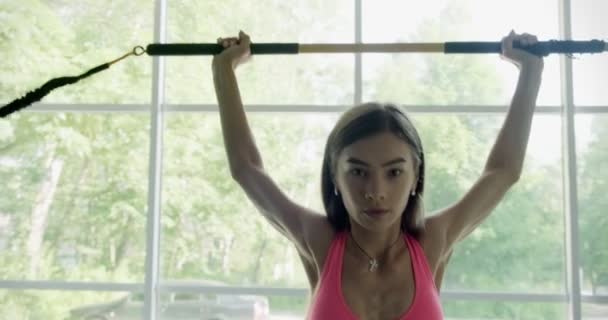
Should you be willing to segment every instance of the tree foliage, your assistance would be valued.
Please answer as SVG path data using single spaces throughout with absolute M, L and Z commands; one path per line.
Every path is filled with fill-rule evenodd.
M 124 112 L 107 114 L 52 112 L 42 114 L 22 112 L 0 122 L 0 180 L 4 189 L 0 196 L 0 271 L 7 280 L 39 280 L 144 282 L 150 120 L 148 115 Z M 217 113 L 168 112 L 163 132 L 161 274 L 164 279 L 211 279 L 237 285 L 247 284 L 286 287 L 307 287 L 307 281 L 295 248 L 266 222 L 230 177 Z M 53 77 L 80 72 L 152 40 L 152 1 L 61 1 L 11 0 L 1 2 L 0 52 L 7 63 L 0 65 L 0 100 L 9 101 Z M 522 177 L 491 217 L 455 250 L 443 286 L 447 289 L 557 293 L 564 292 L 564 234 L 561 180 L 561 163 L 538 165 L 527 159 Z M 195 42 L 237 32 L 236 25 L 265 41 L 327 42 L 353 38 L 351 3 L 338 1 L 286 1 L 239 2 L 237 14 L 226 8 L 237 8 L 237 1 L 183 1 L 169 2 L 168 33 L 169 42 Z M 364 85 L 368 99 L 409 104 L 449 105 L 491 100 L 502 92 L 496 72 L 486 58 L 407 56 L 389 56 Z M 427 165 L 425 207 L 429 214 L 456 201 L 473 184 L 480 172 L 504 117 L 442 114 L 412 116 L 425 146 Z M 320 212 L 320 166 L 324 143 L 337 115 L 288 113 L 251 113 L 249 119 L 266 168 L 291 198 Z M 329 57 L 317 55 L 309 57 L 255 57 L 253 62 L 237 71 L 246 104 L 349 104 L 353 101 L 354 60 L 351 55 Z M 596 118 L 593 125 L 593 143 L 580 157 L 580 229 L 585 279 L 594 291 L 608 284 L 608 220 L 604 212 L 608 176 L 601 165 L 608 157 L 606 145 L 606 118 Z M 125 61 L 90 79 L 51 94 L 44 102 L 120 104 L 149 103 L 151 95 L 151 61 L 141 58 Z M 110 300 L 114 295 L 81 294 L 55 295 L 38 292 L 0 291 L 0 305 L 12 319 L 63 318 L 70 307 Z M 172 103 L 215 103 L 208 58 L 168 58 L 167 63 L 167 100 Z M 522 314 L 535 319 L 560 319 L 561 305 L 539 304 L 445 302 L 448 316 L 520 319 Z M 416 32 L 423 38 L 449 38 L 461 31 L 428 20 Z M 448 24 L 466 9 L 457 1 L 446 8 L 439 23 Z M 298 302 L 276 301 L 275 306 L 296 309 Z

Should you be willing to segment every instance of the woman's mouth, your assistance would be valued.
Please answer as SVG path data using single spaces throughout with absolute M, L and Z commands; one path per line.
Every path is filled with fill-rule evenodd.
M 384 214 L 388 213 L 388 209 L 380 208 L 373 208 L 371 209 L 367 209 L 363 211 L 367 214 L 367 215 L 375 217 L 384 215 Z

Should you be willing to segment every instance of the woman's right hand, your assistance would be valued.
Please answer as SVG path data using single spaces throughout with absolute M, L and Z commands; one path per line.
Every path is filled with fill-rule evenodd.
M 250 43 L 251 43 L 249 35 L 240 30 L 238 38 L 234 37 L 224 38 L 218 38 L 217 43 L 223 46 L 224 49 L 221 53 L 214 56 L 213 61 L 213 65 L 222 64 L 227 64 L 234 69 L 238 66 L 244 63 L 251 59 Z

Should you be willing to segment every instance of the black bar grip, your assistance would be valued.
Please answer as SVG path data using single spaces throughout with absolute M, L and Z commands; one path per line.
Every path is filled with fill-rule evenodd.
M 604 51 L 606 45 L 604 41 L 598 40 L 585 41 L 558 40 L 542 41 L 530 46 L 522 47 L 520 43 L 515 40 L 513 47 L 524 50 L 539 56 L 546 56 L 552 53 L 564 53 L 568 54 L 581 53 L 600 53 Z M 444 53 L 448 54 L 469 53 L 501 53 L 501 42 L 446 42 L 444 46 Z
M 146 51 L 150 56 L 159 55 L 213 55 L 221 53 L 224 49 L 221 45 L 217 44 L 203 43 L 199 44 L 193 43 L 180 43 L 162 44 L 154 43 L 147 46 Z M 259 44 L 251 44 L 250 46 L 252 54 L 297 54 L 299 50 L 299 43 L 261 43 Z

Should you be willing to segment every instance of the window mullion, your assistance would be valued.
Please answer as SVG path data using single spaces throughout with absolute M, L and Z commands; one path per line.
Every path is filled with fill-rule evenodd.
M 160 215 L 161 191 L 163 132 L 164 115 L 163 111 L 164 95 L 164 58 L 160 56 L 154 56 L 153 64 L 152 106 L 150 112 L 151 116 L 149 173 L 148 202 L 148 209 L 146 223 L 146 258 L 144 292 L 144 319 L 153 320 L 158 319 L 158 312 L 159 292 L 158 288 L 160 259 Z M 155 43 L 164 43 L 166 26 L 166 0 L 156 0 L 154 40 Z
M 576 153 L 575 138 L 574 115 L 573 83 L 572 60 L 564 55 L 560 55 L 561 79 L 562 125 L 562 156 L 563 164 L 564 216 L 566 267 L 566 293 L 568 297 L 568 318 L 572 320 L 581 320 L 581 289 L 579 272 L 580 268 L 578 210 L 577 189 Z M 572 39 L 571 12 L 571 0 L 561 0 L 559 4 L 560 13 L 559 17 L 560 39 Z

